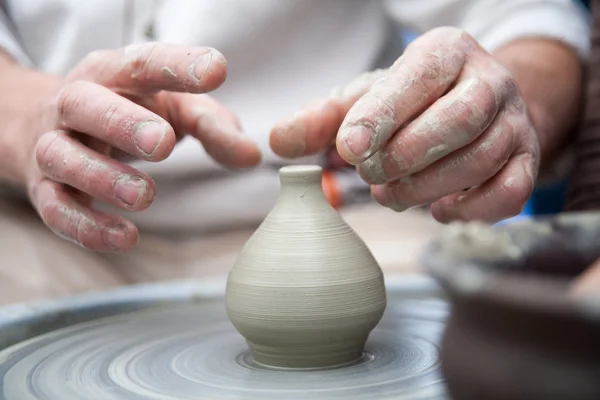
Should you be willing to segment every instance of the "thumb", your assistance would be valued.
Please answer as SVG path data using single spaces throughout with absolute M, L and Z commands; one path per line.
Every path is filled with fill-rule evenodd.
M 270 146 L 275 153 L 283 157 L 294 158 L 318 153 L 330 147 L 335 141 L 338 130 L 347 113 L 357 100 L 367 92 L 374 82 L 386 74 L 387 70 L 379 69 L 361 75 L 346 85 L 337 87 L 332 91 L 329 97 L 312 101 L 303 109 L 291 117 L 276 123 L 270 134 Z

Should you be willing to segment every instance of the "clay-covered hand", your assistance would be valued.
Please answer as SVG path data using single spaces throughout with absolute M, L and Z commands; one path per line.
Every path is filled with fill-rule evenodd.
M 408 46 L 404 54 L 388 70 L 379 70 L 363 75 L 348 85 L 333 91 L 329 98 L 314 101 L 291 118 L 278 123 L 271 133 L 271 148 L 282 157 L 296 157 L 319 152 L 327 148 L 335 141 L 339 153 L 346 162 L 356 166 L 363 179 L 372 185 L 372 194 L 378 202 L 397 211 L 432 203 L 431 212 L 438 221 L 467 220 L 496 221 L 519 213 L 531 194 L 539 167 L 539 142 L 524 102 L 510 73 L 487 52 L 468 34 L 456 28 L 437 28 L 422 36 Z
M 89 54 L 60 82 L 59 87 L 33 114 L 43 122 L 32 149 L 25 180 L 31 201 L 45 223 L 56 233 L 92 250 L 105 251 L 128 249 L 138 244 L 138 231 L 132 222 L 120 216 L 100 212 L 91 207 L 95 199 L 129 211 L 138 211 L 148 208 L 155 196 L 155 184 L 150 177 L 127 164 L 125 160 L 136 159 L 157 162 L 166 159 L 183 133 L 196 137 L 216 161 L 230 167 L 245 167 L 254 165 L 260 161 L 259 149 L 251 139 L 241 134 L 240 123 L 233 113 L 203 93 L 216 89 L 226 78 L 226 61 L 220 53 L 213 49 L 150 43 L 113 50 L 100 51 Z
M 584 298 L 588 297 L 600 299 L 600 259 L 598 259 L 585 271 L 573 281 L 571 289 L 571 294 L 576 297 Z

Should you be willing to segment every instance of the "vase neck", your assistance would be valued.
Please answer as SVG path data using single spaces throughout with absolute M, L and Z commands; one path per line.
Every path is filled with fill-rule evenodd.
M 290 202 L 300 201 L 304 202 L 309 201 L 314 202 L 327 201 L 322 188 L 322 167 L 309 165 L 310 166 L 289 166 L 280 169 L 280 176 L 281 188 L 279 197 L 281 201 Z

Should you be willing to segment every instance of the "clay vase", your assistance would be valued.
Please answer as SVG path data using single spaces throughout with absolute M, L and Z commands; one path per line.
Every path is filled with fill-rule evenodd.
M 382 271 L 364 242 L 327 201 L 321 185 L 322 171 L 319 166 L 288 166 L 280 169 L 281 191 L 274 207 L 243 248 L 228 277 L 226 293 L 226 309 L 231 322 L 248 343 L 255 362 L 272 367 L 297 368 L 314 368 L 335 366 L 353 362 L 361 357 L 366 340 L 383 315 L 387 302 Z
M 556 400 L 600 400 L 600 291 L 595 296 L 575 296 L 572 290 L 574 279 L 600 256 L 600 213 L 573 213 L 529 221 L 509 223 L 505 226 L 486 227 L 476 224 L 459 225 L 452 227 L 429 247 L 423 256 L 426 269 L 440 282 L 452 304 L 452 309 L 442 341 L 442 369 L 452 400 L 529 400 L 533 399 Z

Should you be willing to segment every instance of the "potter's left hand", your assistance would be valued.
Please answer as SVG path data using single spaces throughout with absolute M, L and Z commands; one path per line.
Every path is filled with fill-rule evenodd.
M 441 222 L 476 219 L 492 222 L 518 214 L 531 194 L 539 167 L 539 141 L 524 102 L 510 73 L 468 34 L 455 28 L 438 28 L 424 35 L 408 46 L 404 54 L 387 70 L 380 70 L 364 75 L 345 87 L 334 91 L 329 98 L 313 102 L 295 116 L 276 125 L 271 134 L 271 148 L 283 157 L 294 157 L 317 153 L 326 149 L 335 141 L 340 156 L 347 162 L 356 166 L 363 179 L 372 185 L 372 194 L 379 203 L 396 210 L 432 203 L 433 216 Z

